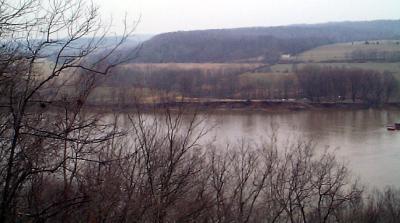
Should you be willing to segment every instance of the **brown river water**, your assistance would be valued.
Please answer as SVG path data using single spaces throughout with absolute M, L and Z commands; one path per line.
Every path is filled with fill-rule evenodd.
M 267 139 L 271 132 L 271 123 L 277 127 L 276 133 L 280 143 L 300 139 L 305 140 L 312 139 L 317 145 L 316 150 L 322 150 L 327 147 L 335 153 L 339 160 L 346 162 L 353 175 L 359 179 L 370 188 L 382 188 L 386 186 L 393 186 L 400 187 L 400 131 L 387 131 L 386 126 L 395 122 L 400 122 L 400 110 L 390 109 L 365 109 L 363 110 L 310 110 L 291 112 L 282 112 L 276 113 L 257 111 L 219 111 L 206 115 L 203 125 L 211 129 L 207 135 L 203 137 L 202 142 L 227 143 L 233 144 L 243 138 L 257 143 Z
M 290 140 L 298 138 L 307 139 L 312 139 L 317 145 L 317 149 L 323 149 L 328 147 L 336 153 L 337 157 L 347 163 L 355 176 L 360 178 L 362 182 L 366 184 L 370 187 L 400 186 L 400 131 L 388 131 L 385 126 L 396 122 L 400 122 L 400 110 L 391 110 L 369 109 L 367 110 L 320 110 L 278 113 L 248 112 L 239 112 L 231 113 L 223 112 L 210 115 L 206 122 L 210 125 L 215 124 L 208 137 L 217 136 L 215 140 L 223 142 L 226 141 L 231 142 L 243 137 L 250 138 L 256 141 L 260 141 L 264 140 L 271 130 L 271 121 L 277 128 L 277 137 L 282 141 Z

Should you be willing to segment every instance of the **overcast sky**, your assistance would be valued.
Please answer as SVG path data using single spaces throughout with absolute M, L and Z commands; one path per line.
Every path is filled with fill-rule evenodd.
M 101 8 L 103 15 L 108 16 L 112 15 L 114 23 L 117 27 L 126 11 L 130 20 L 134 20 L 141 16 L 141 21 L 136 33 L 155 34 L 165 32 L 186 30 L 244 27 L 259 26 L 270 26 L 305 23 L 317 23 L 333 21 L 348 21 L 384 19 L 400 19 L 400 0 L 94 0 Z

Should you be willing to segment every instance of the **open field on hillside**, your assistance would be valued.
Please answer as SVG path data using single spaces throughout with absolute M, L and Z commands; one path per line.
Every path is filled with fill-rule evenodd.
M 148 71 L 171 70 L 184 70 L 182 71 L 189 70 L 198 69 L 203 71 L 226 70 L 226 69 L 233 70 L 252 70 L 265 65 L 261 63 L 140 63 L 136 64 L 132 63 L 133 64 L 126 64 L 121 66 L 122 69 L 136 69 Z
M 357 68 L 371 70 L 376 70 L 381 72 L 386 71 L 388 71 L 392 73 L 400 80 L 400 62 L 388 63 L 369 62 L 363 63 L 346 63 L 342 62 L 344 63 L 310 63 L 288 64 L 281 64 L 273 65 L 271 68 L 272 72 L 277 73 L 292 73 L 294 69 L 298 69 L 308 65 L 319 66 L 344 67 L 347 68 Z
M 339 61 L 360 59 L 364 58 L 366 59 L 370 56 L 375 57 L 382 56 L 384 60 L 384 54 L 391 54 L 400 52 L 400 40 L 376 40 L 378 41 L 355 42 L 326 45 L 304 52 L 296 56 L 294 59 L 298 61 L 307 62 Z

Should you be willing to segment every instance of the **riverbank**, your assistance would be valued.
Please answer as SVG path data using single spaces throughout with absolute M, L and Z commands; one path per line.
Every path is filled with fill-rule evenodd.
M 222 110 L 253 111 L 255 110 L 269 112 L 296 111 L 309 110 L 328 109 L 333 110 L 340 109 L 338 110 L 346 109 L 353 110 L 373 108 L 396 109 L 400 109 L 400 103 L 387 103 L 377 106 L 373 106 L 363 103 L 339 102 L 315 102 L 295 101 L 273 100 L 230 100 L 232 99 L 224 100 L 219 99 L 217 100 L 203 100 L 181 101 L 150 103 L 138 103 L 121 105 L 109 104 L 95 105 L 97 104 L 87 104 L 87 107 L 92 109 L 109 111 L 110 110 L 115 111 L 136 110 L 134 109 L 150 110 L 167 108 L 174 109 L 178 109 L 182 108 L 200 110 Z

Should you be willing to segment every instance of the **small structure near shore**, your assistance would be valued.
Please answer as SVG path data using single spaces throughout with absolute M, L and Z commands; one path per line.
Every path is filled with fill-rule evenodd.
M 395 123 L 394 127 L 395 127 L 396 130 L 400 130 L 400 123 Z

